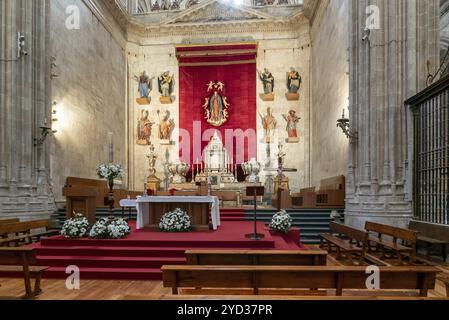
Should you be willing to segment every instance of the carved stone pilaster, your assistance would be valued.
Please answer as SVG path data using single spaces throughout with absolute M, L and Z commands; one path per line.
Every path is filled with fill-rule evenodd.
M 371 220 L 403 226 L 408 222 L 412 214 L 411 204 L 405 197 L 405 184 L 407 156 L 406 111 L 403 104 L 406 99 L 424 88 L 426 76 L 425 67 L 428 59 L 433 67 L 438 64 L 439 5 L 437 0 L 387 1 L 350 0 L 350 109 L 352 129 L 358 133 L 358 139 L 351 145 L 350 154 L 346 206 L 346 223 L 362 228 L 365 220 Z M 380 29 L 371 31 L 368 39 L 362 40 L 368 17 L 366 13 L 369 5 L 378 6 L 380 14 Z
M 34 141 L 40 134 L 39 127 L 43 125 L 46 117 L 50 122 L 50 98 L 49 59 L 47 54 L 49 45 L 49 0 L 21 1 L 3 0 L 0 15 L 1 26 L 0 61 L 0 171 L 0 217 L 7 217 L 12 216 L 27 219 L 37 219 L 47 217 L 55 209 L 53 197 L 49 183 L 49 151 L 47 145 L 35 146 Z M 17 56 L 17 41 L 19 31 L 25 36 L 25 48 L 27 55 Z

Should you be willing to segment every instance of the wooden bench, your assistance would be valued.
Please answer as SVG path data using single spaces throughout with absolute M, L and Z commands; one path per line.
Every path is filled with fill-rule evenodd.
M 358 255 L 359 264 L 363 262 L 368 246 L 368 233 L 364 231 L 353 228 L 346 225 L 334 222 L 330 222 L 330 233 L 320 235 L 320 239 L 321 243 L 319 247 L 324 248 L 326 243 L 330 253 L 335 246 L 337 253 L 337 260 L 342 258 L 342 252 L 344 253 L 352 265 L 353 263 L 353 253 Z
M 20 222 L 20 219 L 14 218 L 16 219 L 6 219 L 0 220 L 0 225 L 3 224 L 16 223 Z
M 445 262 L 447 258 L 447 246 L 449 243 L 449 226 L 444 225 L 440 225 L 422 222 L 420 221 L 412 220 L 409 224 L 409 229 L 417 232 L 417 239 L 418 243 L 421 242 L 426 244 L 427 256 L 430 256 L 431 251 L 433 247 L 437 246 L 441 247 L 441 256 Z
M 37 220 L 33 221 L 28 221 L 12 223 L 4 224 L 0 224 L 0 246 L 7 246 L 11 244 L 17 245 L 23 243 L 31 243 L 33 239 L 40 240 L 41 237 L 53 235 L 59 232 L 56 230 L 48 230 L 49 222 L 48 220 Z M 37 229 L 44 229 L 44 231 L 40 231 L 32 233 L 32 231 Z
M 220 288 L 239 289 L 252 288 L 253 294 L 258 295 L 260 289 L 336 289 L 336 295 L 341 297 L 344 289 L 367 289 L 366 284 L 367 276 L 365 267 L 357 266 L 346 267 L 338 266 L 209 266 L 187 265 L 180 266 L 172 265 L 162 266 L 163 278 L 163 287 L 172 288 L 172 294 L 178 294 L 178 288 Z M 380 290 L 419 290 L 419 295 L 425 297 L 430 290 L 435 288 L 436 274 L 441 271 L 434 267 L 380 267 Z
M 187 264 L 190 265 L 326 265 L 327 257 L 327 252 L 320 250 L 298 250 L 294 251 L 274 250 L 186 250 Z
M 396 227 L 367 221 L 365 225 L 365 230 L 371 233 L 375 233 L 369 236 L 368 241 L 369 250 L 372 251 L 371 242 L 375 244 L 377 251 L 381 250 L 382 254 L 381 260 L 387 257 L 387 252 L 391 252 L 396 255 L 400 263 L 403 263 L 402 255 L 407 255 L 412 264 L 416 259 L 416 254 L 417 232 L 410 230 Z M 403 244 L 405 241 L 410 246 L 401 245 L 398 240 L 402 240 Z M 392 238 L 392 240 L 386 238 L 385 236 Z
M 320 183 L 319 189 L 316 193 L 316 206 L 322 208 L 345 208 L 345 176 L 341 175 L 339 176 L 333 177 L 326 179 L 321 180 Z
M 23 275 L 26 295 L 23 298 L 31 298 L 35 297 L 41 293 L 40 283 L 42 272 L 49 267 L 37 266 L 32 266 L 36 264 L 35 252 L 34 254 L 33 248 L 24 247 L 14 248 L 6 248 L 2 247 L 0 250 L 0 272 L 13 273 L 21 272 Z M 34 289 L 32 289 L 31 282 L 32 277 L 35 279 Z

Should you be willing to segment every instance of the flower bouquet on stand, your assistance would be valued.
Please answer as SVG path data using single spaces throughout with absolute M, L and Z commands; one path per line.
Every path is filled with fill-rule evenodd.
M 272 231 L 288 234 L 292 228 L 292 221 L 293 221 L 291 217 L 285 210 L 281 210 L 281 211 L 273 215 L 272 221 L 269 225 L 269 226 Z
M 102 179 L 106 179 L 108 181 L 109 193 L 108 199 L 109 209 L 111 215 L 114 207 L 114 194 L 113 196 L 114 179 L 121 177 L 122 177 L 123 173 L 123 169 L 122 169 L 121 165 L 115 164 L 101 164 L 97 169 L 97 173 L 98 177 Z
M 89 236 L 95 239 L 121 239 L 127 236 L 131 233 L 131 229 L 126 221 L 121 218 L 110 217 L 106 218 L 102 218 L 97 221 L 91 228 Z
M 87 236 L 89 228 L 89 223 L 87 219 L 84 215 L 79 213 L 75 213 L 73 218 L 67 219 L 64 223 L 60 234 L 67 238 L 73 238 L 71 239 L 82 238 L 86 236 Z
M 191 231 L 192 227 L 190 216 L 185 212 L 178 208 L 173 211 L 165 213 L 161 218 L 159 226 L 161 231 L 166 232 L 187 232 Z

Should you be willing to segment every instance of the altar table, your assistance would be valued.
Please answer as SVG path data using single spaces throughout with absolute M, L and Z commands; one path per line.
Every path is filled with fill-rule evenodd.
M 191 206 L 188 204 L 195 204 L 199 205 L 203 204 L 208 206 L 211 205 L 212 226 L 214 230 L 217 230 L 221 223 L 220 218 L 220 206 L 218 197 L 212 196 L 148 196 L 146 197 L 139 197 L 135 200 L 125 199 L 120 201 L 120 205 L 123 207 L 135 207 L 137 211 L 137 217 L 136 228 L 141 229 L 149 225 L 154 227 L 157 220 L 157 224 L 160 218 L 165 212 L 161 212 L 161 208 L 170 208 L 172 211 L 175 207 L 179 207 L 185 211 L 185 205 L 194 208 L 199 206 Z M 194 222 L 199 220 L 195 216 L 196 212 L 187 212 L 192 216 L 194 221 L 192 221 L 194 228 L 197 223 Z M 205 213 L 207 220 L 208 221 L 209 210 Z

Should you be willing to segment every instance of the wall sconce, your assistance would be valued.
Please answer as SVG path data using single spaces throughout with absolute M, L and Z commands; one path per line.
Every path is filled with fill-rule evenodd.
M 343 111 L 342 118 L 338 119 L 337 122 L 337 127 L 341 128 L 343 132 L 349 140 L 357 139 L 357 133 L 350 130 L 350 122 L 349 118 L 347 118 L 346 119 L 344 109 Z
M 52 123 L 58 121 L 57 117 L 56 119 L 56 115 L 57 111 L 54 109 L 58 103 L 54 102 L 53 103 L 53 107 L 50 126 L 49 124 L 48 126 L 47 119 L 48 118 L 45 118 L 44 123 L 44 125 L 40 127 L 41 132 L 39 138 L 35 138 L 34 143 L 35 146 L 42 145 L 45 141 L 48 136 L 53 136 L 58 131 L 52 129 Z
M 24 33 L 20 32 L 18 32 L 17 35 L 17 59 L 20 59 L 21 57 L 28 56 L 28 53 L 26 49 L 26 38 Z

